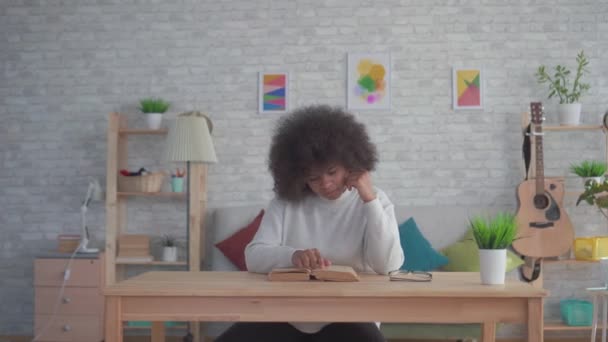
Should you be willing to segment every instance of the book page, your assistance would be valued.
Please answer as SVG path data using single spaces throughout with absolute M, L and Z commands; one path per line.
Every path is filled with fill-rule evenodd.
M 268 279 L 271 281 L 305 281 L 310 280 L 310 270 L 305 268 L 278 268 L 272 270 L 268 275 Z
M 352 267 L 348 266 L 336 265 L 332 265 L 327 267 L 313 270 L 311 274 L 317 279 L 321 280 L 332 281 L 359 281 L 359 277 Z

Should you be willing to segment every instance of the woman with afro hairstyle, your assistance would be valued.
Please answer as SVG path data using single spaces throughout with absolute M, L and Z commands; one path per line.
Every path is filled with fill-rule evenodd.
M 370 272 L 384 274 L 400 268 L 404 260 L 393 205 L 384 192 L 373 186 L 370 174 L 378 160 L 376 148 L 370 139 L 363 124 L 356 121 L 354 116 L 338 108 L 321 105 L 297 109 L 282 119 L 276 127 L 269 154 L 269 169 L 273 176 L 275 197 L 268 206 L 257 233 L 245 250 L 247 268 L 250 272 L 269 273 L 273 268 L 288 267 L 322 268 L 334 264 L 351 266 L 358 272 Z M 252 335 L 259 341 L 312 341 L 316 342 L 327 341 L 372 342 L 385 340 L 375 323 L 292 323 L 236 323 L 218 338 L 218 342 L 248 341 Z

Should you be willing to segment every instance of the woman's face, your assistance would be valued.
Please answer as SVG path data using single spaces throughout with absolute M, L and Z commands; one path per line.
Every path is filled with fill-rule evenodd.
M 315 194 L 329 200 L 334 200 L 340 197 L 346 188 L 346 179 L 348 175 L 348 171 L 341 165 L 336 163 L 331 163 L 324 166 L 317 166 L 312 168 L 307 180 L 307 184 Z

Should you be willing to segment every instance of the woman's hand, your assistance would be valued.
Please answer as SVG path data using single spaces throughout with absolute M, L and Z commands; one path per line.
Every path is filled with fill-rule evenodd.
M 327 259 L 321 256 L 320 252 L 315 248 L 312 249 L 298 250 L 292 254 L 292 263 L 295 267 L 312 269 L 328 267 L 332 263 Z
M 353 171 L 347 176 L 346 181 L 346 186 L 350 191 L 353 187 L 356 188 L 362 200 L 366 203 L 371 201 L 375 199 L 376 195 L 372 183 L 370 173 L 367 171 Z

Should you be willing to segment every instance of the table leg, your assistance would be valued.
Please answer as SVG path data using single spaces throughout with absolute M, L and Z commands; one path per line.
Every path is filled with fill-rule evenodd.
M 543 298 L 530 298 L 528 301 L 528 318 L 527 322 L 528 330 L 528 342 L 543 342 L 544 335 L 543 318 Z
M 602 342 L 606 342 L 606 332 L 607 327 L 606 327 L 608 320 L 608 297 L 604 295 L 600 295 L 602 296 L 602 306 L 603 316 L 602 323 L 603 321 L 602 334 Z
M 160 321 L 162 322 L 152 322 L 151 337 L 151 342 L 165 342 L 165 327 L 164 322 Z
M 110 296 L 112 297 L 106 297 L 105 304 L 105 342 L 123 342 L 123 331 L 122 327 L 121 306 L 121 301 L 119 297 Z
M 596 340 L 597 333 L 598 317 L 598 296 L 594 295 L 593 298 L 593 321 L 592 325 L 591 342 L 595 342 Z
M 482 325 L 482 342 L 495 342 L 496 330 L 496 323 L 494 322 L 483 322 Z

